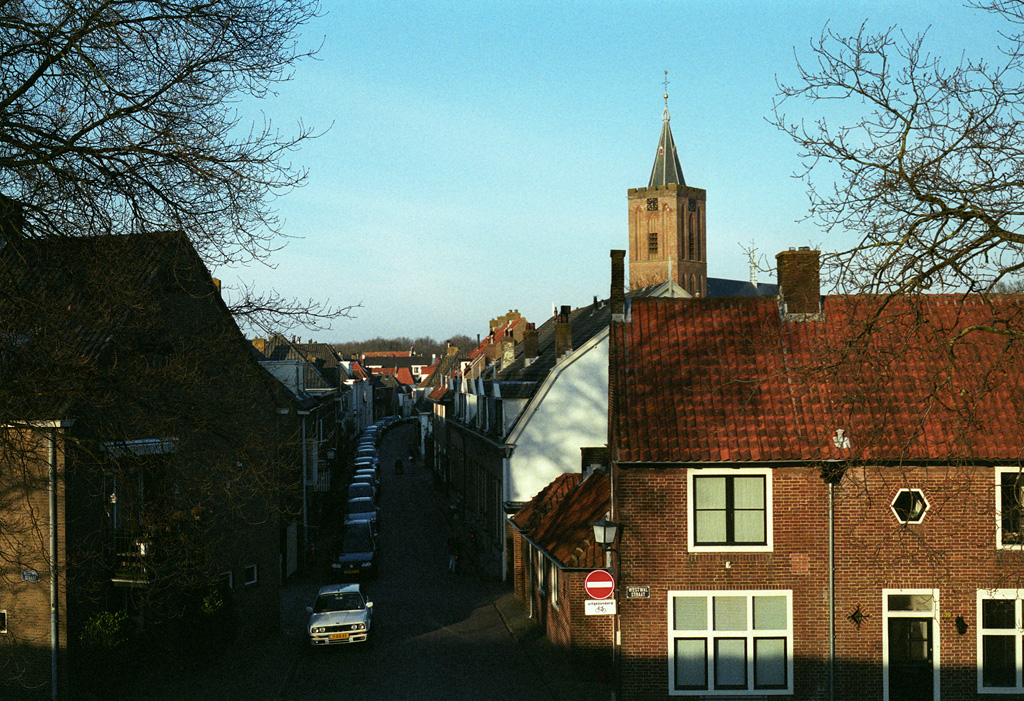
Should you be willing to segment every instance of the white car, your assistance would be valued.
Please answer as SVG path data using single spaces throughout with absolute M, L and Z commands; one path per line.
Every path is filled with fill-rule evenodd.
M 366 642 L 369 636 L 374 602 L 365 600 L 359 584 L 336 584 L 321 587 L 313 606 L 306 609 L 310 615 L 308 627 L 310 641 L 313 646 Z

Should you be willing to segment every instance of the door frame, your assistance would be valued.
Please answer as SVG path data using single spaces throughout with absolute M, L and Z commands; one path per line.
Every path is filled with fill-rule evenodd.
M 882 628 L 883 646 L 882 652 L 883 688 L 883 701 L 890 701 L 889 688 L 889 618 L 932 618 L 931 630 L 932 634 L 932 668 L 933 690 L 932 698 L 936 701 L 940 700 L 940 638 L 939 611 L 940 602 L 938 589 L 912 588 L 883 589 L 881 602 L 883 614 Z M 930 595 L 932 599 L 932 611 L 889 611 L 889 595 Z

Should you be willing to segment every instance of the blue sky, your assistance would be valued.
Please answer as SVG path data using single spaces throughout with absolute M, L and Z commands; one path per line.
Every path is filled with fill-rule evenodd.
M 754 247 L 768 265 L 778 251 L 805 244 L 832 250 L 837 244 L 803 219 L 808 208 L 804 185 L 791 177 L 798 166 L 796 145 L 766 122 L 778 80 L 795 79 L 795 54 L 810 59 L 809 43 L 827 23 L 837 32 L 854 33 L 864 20 L 873 31 L 896 24 L 913 35 L 928 29 L 928 49 L 950 59 L 992 50 L 999 26 L 987 15 L 944 0 L 874 2 L 628 0 L 542 2 L 324 1 L 326 15 L 302 30 L 301 46 L 323 45 L 317 60 L 299 63 L 292 81 L 258 107 L 285 132 L 299 122 L 328 132 L 293 155 L 294 163 L 309 169 L 308 184 L 277 202 L 290 243 L 265 266 L 213 271 L 228 286 L 244 282 L 294 298 L 363 306 L 325 331 L 298 333 L 303 337 L 328 342 L 399 336 L 444 338 L 487 333 L 488 320 L 514 308 L 539 326 L 557 305 L 581 306 L 609 294 L 609 250 L 627 248 L 626 189 L 646 186 L 660 133 L 665 72 L 674 134 L 687 184 L 707 190 L 708 275 L 744 279 L 751 273 L 744 249 Z M 758 279 L 773 282 L 774 273 L 761 273 Z

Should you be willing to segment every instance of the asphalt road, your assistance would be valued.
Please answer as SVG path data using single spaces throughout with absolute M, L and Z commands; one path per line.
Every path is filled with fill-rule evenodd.
M 423 466 L 406 467 L 404 474 L 395 475 L 391 469 L 395 459 L 404 455 L 415 427 L 401 424 L 386 434 L 380 449 L 382 472 L 382 546 L 379 576 L 364 587 L 375 606 L 370 643 L 311 649 L 302 637 L 305 620 L 304 610 L 285 611 L 285 634 L 302 648 L 279 697 L 288 701 L 316 699 L 552 699 L 538 671 L 509 631 L 494 605 L 497 584 L 482 581 L 471 572 L 452 574 L 447 570 L 448 523 L 431 477 Z M 311 602 L 319 582 L 309 581 L 308 597 Z

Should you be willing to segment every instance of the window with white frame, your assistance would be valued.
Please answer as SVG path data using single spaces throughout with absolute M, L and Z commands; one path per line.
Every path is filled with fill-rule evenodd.
M 772 534 L 771 468 L 722 470 L 694 469 L 688 471 L 688 545 L 690 551 L 770 551 L 773 545 Z
M 977 615 L 978 693 L 1024 693 L 1024 614 L 1023 610 L 1024 590 L 1001 589 L 997 590 L 978 590 L 977 595 Z
M 674 695 L 728 695 L 747 694 L 780 695 L 793 693 L 793 639 L 792 592 L 788 590 L 750 591 L 668 591 L 668 622 L 669 694 Z
M 7 625 L 7 610 L 0 610 L 0 634 L 4 634 L 8 632 Z
M 1024 549 L 1024 472 L 1018 467 L 997 467 L 996 472 L 996 483 L 995 487 L 997 526 L 997 547 Z
M 244 571 L 245 585 L 252 585 L 258 583 L 258 567 L 255 563 L 246 567 Z

